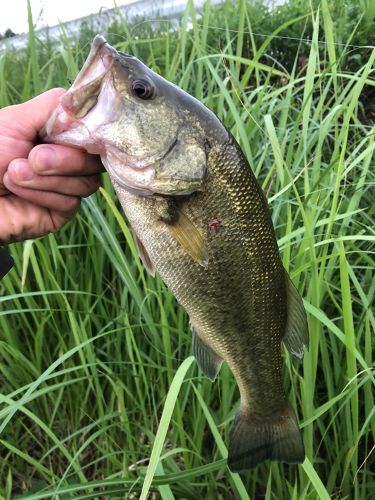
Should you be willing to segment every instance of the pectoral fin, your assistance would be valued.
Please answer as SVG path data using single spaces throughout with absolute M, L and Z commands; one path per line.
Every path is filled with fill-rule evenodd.
M 176 239 L 186 252 L 188 254 L 203 267 L 207 269 L 208 258 L 203 237 L 199 231 L 187 216 L 183 212 L 179 210 L 174 221 L 168 224 L 167 225 L 172 235 Z
M 192 341 L 193 353 L 196 359 L 198 366 L 203 373 L 213 382 L 216 378 L 221 366 L 222 362 L 222 358 L 215 353 L 199 336 L 196 332 L 192 326 L 192 334 L 193 336 Z
M 287 273 L 285 273 L 286 279 L 287 301 L 287 311 L 288 316 L 287 319 L 286 332 L 283 341 L 289 352 L 301 360 L 304 353 L 304 348 L 308 348 L 309 341 L 308 332 L 308 328 L 306 314 L 300 294 L 291 281 Z
M 142 261 L 147 271 L 154 277 L 155 277 L 155 269 L 146 249 L 145 248 L 142 242 L 138 237 L 134 231 L 133 229 L 132 231 L 133 237 L 138 253 L 138 254 Z

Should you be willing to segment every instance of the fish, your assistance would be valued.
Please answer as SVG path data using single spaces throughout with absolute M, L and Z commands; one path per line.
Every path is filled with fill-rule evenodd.
M 84 148 L 87 152 L 100 155 L 131 228 L 139 254 L 147 270 L 154 276 L 156 271 L 189 315 L 192 333 L 192 350 L 200 369 L 211 381 L 215 380 L 223 362 L 227 363 L 239 387 L 240 404 L 230 432 L 228 466 L 234 472 L 250 469 L 267 460 L 300 464 L 306 455 L 296 416 L 283 388 L 281 342 L 300 360 L 308 346 L 308 326 L 303 302 L 282 264 L 267 200 L 240 147 L 215 114 L 193 97 L 155 72 L 134 56 L 118 51 L 107 43 L 103 36 L 96 35 L 88 57 L 70 89 L 65 93 L 41 132 L 44 141 Z

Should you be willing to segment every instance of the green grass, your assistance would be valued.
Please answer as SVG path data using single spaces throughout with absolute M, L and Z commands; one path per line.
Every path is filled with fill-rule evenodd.
M 119 498 L 146 498 L 149 492 L 162 499 L 182 498 L 351 499 L 368 500 L 375 482 L 371 468 L 375 426 L 373 386 L 374 281 L 374 126 L 360 103 L 363 92 L 374 87 L 374 50 L 355 74 L 340 69 L 351 48 L 334 44 L 337 34 L 325 0 L 320 11 L 311 12 L 314 31 L 306 68 L 300 66 L 298 40 L 289 72 L 267 52 L 272 39 L 253 36 L 247 3 L 240 2 L 238 31 L 224 30 L 226 43 L 220 47 L 208 42 L 210 26 L 218 26 L 208 5 L 199 20 L 190 1 L 178 34 L 165 30 L 156 39 L 137 39 L 135 31 L 120 25 L 126 36 L 117 39 L 117 48 L 140 56 L 154 68 L 163 68 L 164 75 L 195 95 L 216 112 L 241 145 L 269 199 L 283 262 L 304 297 L 310 328 L 310 348 L 300 365 L 285 352 L 285 385 L 299 416 L 308 457 L 300 467 L 267 463 L 241 475 L 231 473 L 226 466 L 228 435 L 239 397 L 235 381 L 226 365 L 213 385 L 201 375 L 192 359 L 188 319 L 159 278 L 153 279 L 143 269 L 107 177 L 100 192 L 84 202 L 78 217 L 58 234 L 10 246 L 16 261 L 15 269 L 0 283 L 0 495 L 4 498 Z M 67 84 L 87 53 L 88 46 L 71 45 L 62 32 L 61 47 L 47 58 L 41 57 L 35 35 L 31 29 L 28 68 L 17 86 L 6 77 L 14 71 L 14 60 L 8 53 L 0 57 L 0 106 L 24 99 L 52 86 Z M 251 44 L 253 58 L 243 57 L 243 46 Z M 190 14 L 193 20 L 191 30 L 185 30 Z M 329 43 L 322 48 L 317 42 L 323 39 Z

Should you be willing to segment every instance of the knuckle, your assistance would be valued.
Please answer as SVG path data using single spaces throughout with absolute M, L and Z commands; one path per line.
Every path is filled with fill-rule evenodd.
M 30 152 L 28 158 L 32 166 L 34 173 L 43 175 L 44 174 L 48 174 L 51 169 L 53 171 L 56 166 L 58 159 L 56 153 L 56 149 L 54 145 L 46 145 L 42 144 L 40 145 L 36 145 Z
M 79 197 L 71 196 L 67 197 L 67 198 L 64 203 L 63 212 L 66 213 L 72 213 L 72 214 L 77 211 L 80 205 L 80 199 Z
M 92 175 L 94 176 L 85 177 L 84 179 L 85 187 L 85 191 L 83 195 L 84 197 L 89 196 L 95 192 L 100 186 L 101 182 L 101 179 L 99 175 Z

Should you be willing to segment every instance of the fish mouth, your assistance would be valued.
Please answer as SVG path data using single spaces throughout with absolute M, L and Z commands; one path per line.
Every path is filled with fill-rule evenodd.
M 95 140 L 83 119 L 97 103 L 103 84 L 110 79 L 113 63 L 118 54 L 116 50 L 110 46 L 102 35 L 97 35 L 93 40 L 89 54 L 82 68 L 67 92 L 60 97 L 59 104 L 45 125 L 39 133 L 40 138 L 44 141 L 83 147 L 90 153 L 100 154 L 102 150 L 98 144 L 94 144 Z M 77 135 L 78 128 L 82 128 Z
M 119 186 L 131 192 L 145 196 L 156 193 L 168 195 L 175 194 L 185 194 L 197 189 L 193 180 L 188 179 L 180 172 L 171 172 L 170 162 L 179 157 L 179 139 L 181 126 L 178 122 L 170 126 L 170 133 L 160 142 L 157 134 L 152 135 L 155 139 L 149 148 L 149 142 L 144 141 L 144 148 L 141 136 L 144 125 L 135 111 L 140 104 L 132 94 L 132 81 L 138 73 L 142 74 L 148 71 L 141 62 L 129 55 L 119 52 L 108 44 L 103 36 L 97 34 L 92 43 L 89 55 L 69 90 L 60 97 L 57 107 L 39 134 L 43 141 L 83 149 L 92 154 L 99 154 L 106 169 Z

